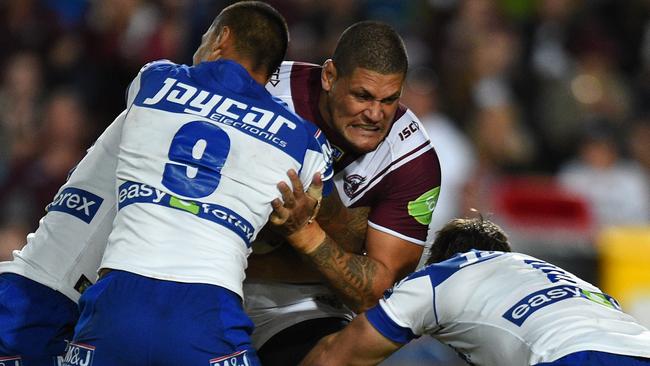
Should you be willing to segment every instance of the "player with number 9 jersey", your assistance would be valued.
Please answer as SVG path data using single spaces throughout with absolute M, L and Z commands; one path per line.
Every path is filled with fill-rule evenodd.
M 259 230 L 266 222 L 272 210 L 270 202 L 279 195 L 275 183 L 284 179 L 289 168 L 299 172 L 304 186 L 308 186 L 314 173 L 324 171 L 327 179 L 331 174 L 327 155 L 328 145 L 324 137 L 314 125 L 299 118 L 274 100 L 263 87 L 245 82 L 244 70 L 230 62 L 207 63 L 190 68 L 166 62 L 159 62 L 145 68 L 133 83 L 129 93 L 129 110 L 124 127 L 117 170 L 118 213 L 101 267 L 128 271 L 150 277 L 189 283 L 207 283 L 221 286 L 241 295 L 241 284 L 251 243 Z M 213 89 L 207 81 L 219 74 L 215 84 L 224 87 Z
M 241 308 L 242 284 L 251 243 L 272 213 L 271 201 L 279 196 L 276 183 L 285 179 L 287 170 L 298 171 L 303 186 L 307 187 L 317 172 L 327 184 L 332 174 L 328 143 L 318 128 L 294 114 L 279 103 L 237 63 L 229 60 L 217 60 L 190 67 L 165 61 L 155 62 L 144 67 L 130 86 L 116 174 L 118 212 L 100 268 L 103 277 L 81 299 L 82 314 L 66 358 L 93 359 L 98 365 L 121 364 L 145 364 L 158 357 L 171 364 L 204 364 L 204 354 L 212 354 L 219 361 L 229 350 L 234 355 L 253 351 L 249 340 L 252 324 Z

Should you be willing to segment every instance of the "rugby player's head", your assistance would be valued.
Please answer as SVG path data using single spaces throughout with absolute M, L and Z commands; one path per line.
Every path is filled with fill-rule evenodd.
M 285 19 L 278 11 L 271 6 L 260 1 L 242 1 L 229 6 L 223 9 L 203 36 L 201 44 L 194 55 L 193 63 L 197 64 L 204 61 L 212 61 L 222 57 L 232 59 L 241 63 L 251 71 L 265 75 L 267 79 L 280 65 L 285 56 L 289 39 L 288 27 Z
M 320 82 L 325 93 L 320 102 L 320 111 L 326 122 L 337 131 L 353 150 L 362 153 L 374 151 L 389 131 L 397 109 L 408 67 L 408 60 L 405 46 L 399 34 L 387 24 L 374 21 L 364 21 L 352 25 L 344 31 L 338 41 L 333 57 L 324 63 Z
M 406 75 L 408 67 L 408 59 L 406 49 L 403 41 L 399 34 L 389 25 L 381 22 L 373 21 L 361 21 L 347 28 L 341 35 L 337 43 L 332 59 L 339 76 L 345 77 L 351 75 L 356 68 L 361 68 L 384 75 L 393 74 L 399 74 Z
M 436 237 L 430 251 L 431 253 L 427 261 L 427 265 L 443 261 L 452 257 L 458 253 L 463 253 L 473 249 L 480 250 L 510 252 L 511 248 L 506 234 L 499 226 L 492 222 L 481 217 L 477 218 L 454 219 L 449 222 L 440 230 L 436 233 Z

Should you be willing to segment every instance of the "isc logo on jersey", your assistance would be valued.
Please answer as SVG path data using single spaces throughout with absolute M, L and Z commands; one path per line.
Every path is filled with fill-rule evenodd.
M 55 211 L 66 213 L 78 218 L 86 223 L 90 223 L 99 209 L 103 200 L 102 198 L 84 190 L 72 187 L 68 187 L 57 194 L 52 202 L 46 207 L 46 211 L 50 212 Z

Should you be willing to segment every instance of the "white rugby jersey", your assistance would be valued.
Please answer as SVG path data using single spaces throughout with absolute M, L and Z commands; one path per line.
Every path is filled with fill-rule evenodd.
M 374 327 L 387 338 L 396 342 L 405 343 L 423 334 L 428 334 L 456 349 L 470 363 L 476 365 L 534 365 L 544 362 L 550 362 L 572 353 L 588 350 L 635 356 L 650 357 L 650 332 L 621 310 L 617 302 L 597 288 L 563 269 L 530 256 L 514 253 L 470 251 L 443 262 L 428 266 L 412 274 L 388 291 L 379 304 L 367 312 L 367 318 Z
M 375 151 L 362 155 L 346 148 L 346 143 L 338 137 L 338 133 L 326 124 L 320 113 L 318 104 L 321 91 L 321 66 L 285 60 L 267 83 L 266 88 L 300 116 L 317 124 L 327 137 L 333 149 L 334 167 L 334 182 L 342 202 L 348 207 L 370 207 L 368 226 L 419 245 L 425 245 L 432 212 L 436 205 L 440 187 L 440 167 L 437 155 L 425 131 L 417 117 L 405 107 L 400 104 L 388 135 Z M 327 317 L 352 318 L 353 313 L 338 301 L 333 293 L 325 286 L 309 284 L 300 285 L 264 281 L 246 284 L 246 310 L 256 327 L 252 337 L 255 347 L 259 348 L 276 333 L 302 321 Z
M 360 154 L 345 148 L 346 144 L 331 127 L 326 124 L 320 113 L 318 103 L 322 88 L 320 80 L 322 67 L 317 65 L 290 61 L 285 61 L 272 77 L 266 87 L 275 96 L 279 98 L 300 116 L 317 124 L 327 137 L 333 149 L 334 167 L 334 181 L 342 201 L 348 207 L 370 207 L 368 223 L 371 227 L 419 245 L 424 245 L 427 238 L 427 231 L 440 189 L 440 167 L 438 158 L 426 132 L 418 118 L 403 105 L 399 106 L 390 130 L 385 139 L 376 150 L 365 154 Z
M 289 181 L 286 172 L 293 167 L 307 188 L 315 172 L 321 172 L 329 179 L 329 147 L 320 130 L 312 124 L 295 115 L 279 103 L 238 64 L 226 59 L 190 67 L 161 61 L 146 65 L 132 83 L 128 95 L 128 109 L 119 150 L 117 172 L 117 190 L 118 212 L 101 267 L 123 270 L 154 278 L 183 282 L 215 284 L 240 294 L 251 243 L 259 230 L 267 221 L 272 209 L 270 202 L 281 195 L 275 185 L 280 181 Z
M 27 244 L 19 251 L 14 251 L 12 261 L 0 263 L 0 272 L 16 273 L 61 292 L 72 300 L 77 302 L 82 292 L 97 279 L 97 272 L 116 211 L 115 184 L 115 172 L 117 164 L 117 154 L 125 113 L 123 111 L 97 140 L 70 175 L 67 181 L 59 190 L 52 203 L 47 206 L 47 214 L 40 220 L 38 229 L 27 236 Z

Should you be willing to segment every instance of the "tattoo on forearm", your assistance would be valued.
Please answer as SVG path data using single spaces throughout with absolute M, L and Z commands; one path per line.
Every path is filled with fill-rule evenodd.
M 325 274 L 333 288 L 342 295 L 353 308 L 358 309 L 369 303 L 374 303 L 373 290 L 374 280 L 377 270 L 377 265 L 373 260 L 365 256 L 349 253 L 345 251 L 327 235 L 324 241 L 310 256 L 315 265 Z

